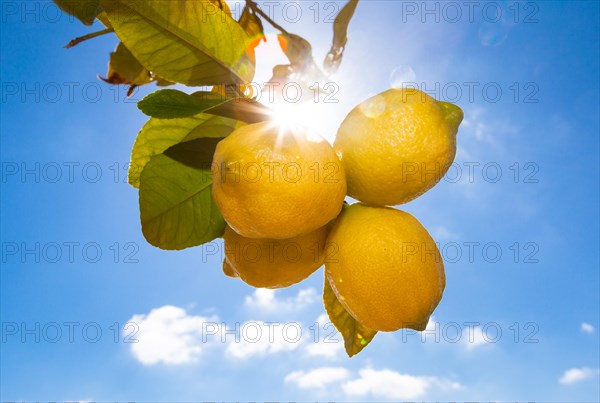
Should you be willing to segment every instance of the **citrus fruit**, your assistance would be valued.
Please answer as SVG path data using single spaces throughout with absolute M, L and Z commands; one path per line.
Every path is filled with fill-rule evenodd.
M 263 288 L 279 288 L 286 287 L 304 280 L 323 264 L 327 236 L 332 225 L 327 225 L 303 235 L 288 239 L 260 239 L 243 237 L 227 226 L 223 235 L 225 256 L 223 264 L 223 272 L 230 277 L 238 277 L 246 283 L 254 287 Z
M 325 272 L 332 288 L 340 302 L 355 319 L 368 328 L 381 331 L 393 331 L 403 328 L 424 330 L 432 313 L 441 299 L 445 285 L 445 277 L 442 258 L 434 241 L 418 220 L 408 213 L 389 207 L 375 207 L 359 203 L 346 208 L 338 218 L 327 240 L 328 247 L 335 246 L 336 250 L 325 262 Z
M 413 200 L 431 188 L 444 176 L 454 159 L 456 151 L 455 139 L 458 127 L 463 118 L 463 112 L 459 107 L 449 103 L 438 101 L 417 89 L 390 89 L 363 102 L 351 111 L 339 127 L 334 146 L 343 164 L 347 178 L 348 194 L 358 200 L 377 205 L 397 205 Z
M 240 127 L 217 144 L 213 160 L 213 175 L 212 194 L 215 202 L 229 226 L 240 235 L 251 238 L 265 238 L 286 239 L 310 232 L 322 227 L 339 214 L 346 192 L 346 182 L 342 165 L 330 144 L 322 138 L 309 133 L 302 128 L 282 129 L 269 121 Z

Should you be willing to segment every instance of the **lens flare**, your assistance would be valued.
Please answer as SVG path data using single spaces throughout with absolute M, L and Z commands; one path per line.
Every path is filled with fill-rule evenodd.
M 293 103 L 281 101 L 282 102 L 276 102 L 271 105 L 272 113 L 272 121 L 279 129 L 279 133 L 282 138 L 286 134 L 290 134 L 296 136 L 303 136 L 310 141 L 315 142 L 320 142 L 325 140 L 321 131 L 326 122 L 327 116 L 326 110 L 320 104 L 309 101 L 301 103 Z

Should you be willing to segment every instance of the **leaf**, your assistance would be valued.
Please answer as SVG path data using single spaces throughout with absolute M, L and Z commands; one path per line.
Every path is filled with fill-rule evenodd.
M 102 11 L 95 17 L 107 28 L 113 28 L 106 14 L 106 12 Z
M 231 17 L 232 17 L 232 13 L 230 8 L 226 1 L 224 0 L 209 0 L 214 6 L 219 8 L 220 9 L 226 14 Z
M 198 169 L 210 169 L 213 159 L 214 152 L 218 143 L 223 139 L 221 138 L 216 138 L 206 137 L 180 143 L 173 146 L 165 150 L 164 154 L 184 165 Z
M 140 187 L 140 174 L 150 159 L 156 155 L 161 154 L 174 145 L 183 142 L 205 137 L 222 138 L 231 133 L 234 129 L 243 125 L 243 123 L 227 118 L 206 114 L 201 114 L 191 117 L 164 120 L 156 118 L 151 118 L 140 131 L 133 146 L 128 175 L 128 181 L 134 187 Z
M 175 84 L 174 82 L 167 80 L 157 76 L 155 76 L 156 80 L 156 85 L 159 86 L 169 86 Z
M 217 85 L 213 86 L 210 92 L 214 94 L 217 94 L 225 98 L 233 98 L 243 95 L 249 86 L 251 89 L 251 86 L 232 84 L 227 84 L 225 85 Z
M 308 41 L 298 35 L 292 34 L 278 34 L 278 40 L 282 50 L 293 65 L 304 66 L 313 63 L 312 47 Z
M 266 37 L 264 33 L 264 28 L 261 20 L 247 4 L 243 10 L 241 15 L 238 21 L 240 25 L 244 30 L 250 39 L 248 46 L 249 49 L 252 49 L 252 58 L 254 55 L 254 50 L 260 43 L 263 39 L 266 43 Z M 252 60 L 255 61 L 254 57 Z
M 143 170 L 140 179 L 139 203 L 142 232 L 149 243 L 162 249 L 177 250 L 200 245 L 221 236 L 225 228 L 225 222 L 212 198 L 211 191 L 212 181 L 210 163 L 205 157 L 210 154 L 210 161 L 217 142 L 210 138 L 194 140 L 193 144 L 181 143 L 164 153 L 152 157 Z M 191 147 L 187 154 L 188 159 L 199 148 L 204 149 L 204 161 L 202 156 L 187 164 L 178 161 L 176 155 L 183 152 L 187 147 Z
M 291 63 L 290 65 L 277 65 L 273 70 L 273 76 L 270 81 L 285 84 L 293 77 L 295 83 L 300 85 L 303 89 L 302 93 L 308 95 L 316 82 L 320 92 L 320 83 L 324 82 L 326 77 L 313 60 L 312 48 L 309 42 L 300 36 L 286 33 L 278 35 L 278 38 L 281 48 Z
M 368 345 L 375 336 L 377 331 L 366 328 L 349 314 L 339 301 L 326 276 L 325 278 L 323 296 L 323 300 L 326 311 L 331 321 L 343 337 L 344 341 L 345 349 L 349 357 L 351 357 L 359 353 L 362 349 Z
M 332 46 L 325 59 L 324 63 L 324 67 L 326 71 L 332 74 L 336 71 L 341 63 L 343 55 L 343 52 L 347 42 L 347 32 L 350 21 L 352 18 L 356 9 L 359 0 L 350 0 L 339 12 L 334 22 L 333 27 L 334 34 Z
M 146 85 L 154 80 L 150 72 L 143 66 L 139 62 L 127 48 L 120 42 L 114 52 L 111 52 L 109 65 L 107 75 L 107 77 L 101 79 L 104 81 L 111 84 L 124 84 L 134 86 Z
M 334 22 L 333 28 L 334 32 L 333 44 L 332 46 L 336 48 L 342 48 L 346 45 L 347 41 L 347 32 L 349 24 L 353 16 L 357 6 L 359 0 L 349 0 L 348 2 L 342 9 L 337 16 Z
M 289 78 L 294 72 L 294 69 L 292 65 L 275 65 L 273 68 L 273 74 L 269 82 L 286 82 Z
M 249 124 L 253 123 L 257 123 L 273 119 L 273 112 L 268 108 L 259 102 L 245 98 L 235 98 L 205 111 L 207 113 L 242 121 Z
M 102 5 L 118 36 L 138 60 L 149 70 L 164 79 L 192 86 L 213 85 L 227 83 L 242 83 L 251 81 L 254 74 L 254 64 L 246 51 L 246 47 L 250 39 L 238 23 L 211 2 L 190 0 L 101 0 Z
M 168 119 L 192 116 L 223 103 L 228 100 L 220 95 L 208 92 L 201 92 L 190 95 L 180 91 L 172 89 L 165 89 L 153 92 L 141 100 L 137 105 L 140 110 L 145 114 L 149 116 L 164 119 Z
M 261 19 L 254 13 L 250 7 L 246 5 L 243 10 L 238 22 L 248 35 L 251 39 L 257 40 L 255 46 L 257 46 L 261 39 L 266 42 L 266 37 L 264 33 L 264 28 Z
M 60 9 L 69 14 L 76 17 L 84 24 L 89 26 L 92 25 L 96 17 L 101 11 L 100 0 L 54 0 Z

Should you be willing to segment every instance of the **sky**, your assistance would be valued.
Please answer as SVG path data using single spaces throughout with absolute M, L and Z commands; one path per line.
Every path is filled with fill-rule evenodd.
M 105 75 L 109 52 L 118 44 L 115 36 L 103 36 L 66 51 L 65 43 L 92 30 L 62 13 L 50 2 L 1 0 L 1 238 L 2 256 L 0 310 L 2 323 L 0 397 L 2 401 L 153 401 L 233 400 L 467 401 L 600 401 L 599 224 L 599 3 L 594 1 L 460 2 L 361 1 L 351 24 L 342 66 L 331 79 L 337 87 L 336 103 L 319 103 L 307 118 L 330 142 L 345 115 L 362 100 L 394 86 L 414 85 L 438 99 L 457 103 L 466 113 L 457 138 L 457 160 L 436 188 L 400 208 L 416 216 L 439 244 L 448 278 L 445 293 L 425 332 L 380 333 L 357 357 L 346 358 L 340 336 L 328 322 L 321 301 L 323 268 L 298 285 L 276 291 L 252 288 L 221 273 L 222 241 L 174 253 L 149 246 L 141 232 L 136 189 L 126 184 L 126 169 L 133 140 L 146 119 L 134 104 L 156 87 L 146 85 L 127 100 L 125 87 L 111 87 L 95 77 Z M 343 2 L 272 2 L 272 15 L 283 27 L 311 41 L 316 60 L 324 58 L 331 41 L 331 15 Z M 265 24 L 268 41 L 257 49 L 257 84 L 268 80 L 272 65 L 286 60 L 277 47 L 274 29 Z

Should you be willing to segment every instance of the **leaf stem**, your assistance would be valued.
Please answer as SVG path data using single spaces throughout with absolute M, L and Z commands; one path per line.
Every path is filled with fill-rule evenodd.
M 287 31 L 282 27 L 274 21 L 265 13 L 259 8 L 257 3 L 256 3 L 252 0 L 246 0 L 247 5 L 257 14 L 261 16 L 275 28 L 284 34 L 289 35 L 289 32 Z
M 114 32 L 114 29 L 110 28 L 106 28 L 106 29 L 95 32 L 79 37 L 76 38 L 72 40 L 66 45 L 64 47 L 68 49 L 68 48 L 72 48 L 80 43 L 99 36 Z

